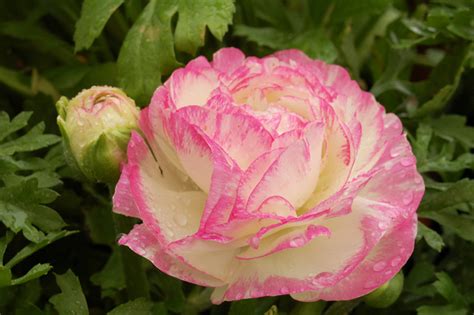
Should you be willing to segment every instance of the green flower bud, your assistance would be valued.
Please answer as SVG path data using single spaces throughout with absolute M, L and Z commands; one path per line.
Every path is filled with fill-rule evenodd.
M 397 300 L 401 293 L 403 288 L 404 280 L 403 272 L 399 272 L 397 275 L 380 287 L 363 298 L 365 303 L 370 306 L 374 308 L 385 308 L 391 305 Z
M 118 179 L 120 164 L 126 160 L 126 150 L 132 129 L 137 129 L 139 110 L 136 106 L 134 101 L 118 88 L 103 86 L 95 86 L 81 92 L 77 96 L 70 100 L 65 97 L 61 97 L 55 106 L 59 114 L 57 121 L 63 137 L 68 161 L 72 166 L 80 170 L 89 180 L 113 183 Z

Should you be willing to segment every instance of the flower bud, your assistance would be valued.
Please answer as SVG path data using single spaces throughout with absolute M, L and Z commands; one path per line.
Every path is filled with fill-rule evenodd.
M 364 302 L 368 305 L 374 308 L 385 308 L 391 305 L 397 300 L 400 295 L 403 288 L 404 281 L 404 277 L 402 272 L 400 272 L 393 277 L 393 278 L 377 289 L 364 297 Z
M 118 88 L 103 86 L 95 86 L 81 92 L 77 96 L 70 100 L 62 96 L 56 105 L 59 115 L 57 121 L 64 140 L 68 162 L 80 170 L 88 179 L 108 183 L 113 183 L 118 179 L 120 164 L 126 160 L 126 150 L 131 131 L 137 128 L 139 110 L 136 106 L 134 101 Z

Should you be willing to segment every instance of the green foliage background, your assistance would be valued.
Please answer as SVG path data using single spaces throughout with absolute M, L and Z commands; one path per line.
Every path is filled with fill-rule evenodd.
M 12 1 L 0 0 L 0 314 L 7 314 L 276 314 L 472 314 L 474 307 L 474 156 L 474 65 L 473 50 L 474 30 L 474 2 L 470 0 L 235 0 L 18 0 Z M 62 95 L 70 97 L 92 85 L 112 85 L 121 87 L 141 106 L 146 106 L 152 92 L 172 71 L 197 55 L 209 56 L 223 46 L 237 46 L 250 55 L 262 56 L 280 49 L 299 48 L 312 57 L 343 65 L 364 89 L 371 91 L 384 106 L 402 119 L 426 183 L 427 191 L 419 210 L 419 233 L 414 254 L 403 270 L 405 277 L 403 292 L 395 304 L 385 309 L 373 309 L 362 301 L 298 303 L 286 296 L 249 300 L 210 306 L 208 290 L 166 276 L 142 259 L 150 285 L 149 298 L 138 298 L 128 291 L 110 213 L 110 198 L 106 188 L 86 182 L 65 163 L 55 120 L 54 102 Z

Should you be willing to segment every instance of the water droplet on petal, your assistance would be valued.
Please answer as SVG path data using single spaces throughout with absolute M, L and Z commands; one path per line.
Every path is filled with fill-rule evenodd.
M 403 146 L 394 146 L 396 147 L 392 147 L 390 151 L 390 156 L 393 158 L 399 156 L 403 150 Z
M 176 215 L 175 213 L 174 219 L 175 223 L 180 226 L 184 226 L 186 225 L 188 220 L 186 216 L 185 215 L 181 213 L 177 213 Z
M 401 260 L 401 258 L 400 257 L 396 257 L 391 261 L 391 265 L 394 267 L 400 264 Z
M 408 166 L 413 165 L 415 161 L 413 157 L 405 157 L 400 160 L 400 164 L 403 166 Z
M 386 263 L 383 261 L 381 261 L 377 263 L 373 266 L 373 269 L 374 271 L 379 272 L 383 270 L 386 266 Z

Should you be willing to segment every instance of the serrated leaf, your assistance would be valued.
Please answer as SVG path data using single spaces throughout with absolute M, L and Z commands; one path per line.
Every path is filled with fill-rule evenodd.
M 5 155 L 11 155 L 18 152 L 27 152 L 37 150 L 51 145 L 57 143 L 61 140 L 59 136 L 48 134 L 43 134 L 45 126 L 43 121 L 32 128 L 24 135 L 13 140 L 0 144 L 0 156 Z
M 2 141 L 11 134 L 25 127 L 33 112 L 22 112 L 15 117 L 10 121 L 8 114 L 4 112 L 0 112 L 0 142 Z
M 151 0 L 147 5 L 128 33 L 121 48 L 118 60 L 118 68 L 119 86 L 125 90 L 128 95 L 132 98 L 141 106 L 147 105 L 153 92 L 161 82 L 161 75 L 169 72 L 177 66 L 178 64 L 175 58 L 173 38 L 171 27 L 171 19 L 177 10 L 178 4 L 176 0 Z
M 212 34 L 220 41 L 228 29 L 228 25 L 232 23 L 232 18 L 235 8 L 233 0 L 206 0 L 202 1 L 186 0 L 179 0 L 179 19 L 176 27 L 175 36 L 175 40 L 176 48 L 181 51 L 187 52 L 193 56 L 199 47 L 204 45 L 206 29 L 207 25 Z
M 144 298 L 139 298 L 134 300 L 133 300 L 118 306 L 111 311 L 106 314 L 111 315 L 126 315 L 130 314 L 145 315 L 152 314 L 151 309 L 152 311 L 153 304 L 152 302 Z
M 111 16 L 122 4 L 125 0 L 103 0 L 99 1 L 93 0 L 85 0 L 82 5 L 81 15 L 78 21 L 77 21 L 74 35 L 75 49 L 76 52 L 82 49 L 88 49 L 96 38 L 101 34 L 105 25 Z
M 74 274 L 70 269 L 65 274 L 61 275 L 55 274 L 56 279 L 57 283 L 61 290 L 61 293 L 53 296 L 49 300 L 54 306 L 60 315 L 89 315 L 87 303 L 84 295 L 82 291 L 81 285 L 78 278 Z
M 425 225 L 421 223 L 418 223 L 418 232 L 417 237 L 425 239 L 426 243 L 432 248 L 439 252 L 441 251 L 445 244 L 441 236 L 435 231 L 431 229 Z
M 33 242 L 40 242 L 45 235 L 40 230 L 47 232 L 57 231 L 66 225 L 57 212 L 43 205 L 51 202 L 57 197 L 57 193 L 48 189 L 39 189 L 37 179 L 30 179 L 18 185 L 0 188 L 0 216 L 0 220 L 15 233 L 22 231 L 25 237 Z

